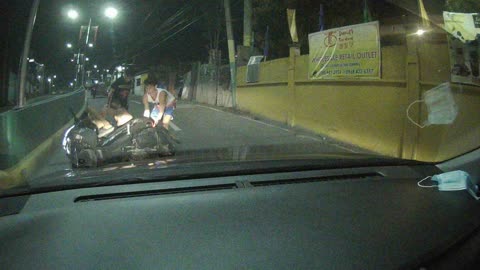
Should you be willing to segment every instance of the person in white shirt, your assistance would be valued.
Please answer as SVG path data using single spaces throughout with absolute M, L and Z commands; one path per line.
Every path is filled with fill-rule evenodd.
M 154 121 L 154 125 L 157 125 L 161 120 L 164 127 L 168 129 L 170 121 L 173 119 L 173 113 L 175 109 L 176 103 L 176 99 L 174 95 L 165 89 L 156 87 L 157 83 L 155 79 L 149 77 L 144 81 L 145 87 L 145 93 L 143 97 L 144 111 L 144 117 L 151 117 Z

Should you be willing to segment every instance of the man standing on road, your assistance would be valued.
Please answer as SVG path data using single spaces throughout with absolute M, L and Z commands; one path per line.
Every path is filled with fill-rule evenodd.
M 176 103 L 176 99 L 174 95 L 165 89 L 158 87 L 156 87 L 157 83 L 155 79 L 150 77 L 145 80 L 145 93 L 143 97 L 144 111 L 144 117 L 151 117 L 155 122 L 156 126 L 161 120 L 163 125 L 167 130 L 170 122 L 173 118 L 173 112 L 175 108 Z M 150 104 L 153 104 L 152 109 Z
M 115 82 L 114 81 L 110 87 L 108 98 L 108 107 L 114 109 L 118 108 L 122 108 L 128 111 L 128 97 L 132 88 L 133 84 L 133 72 L 131 69 L 127 69 L 122 77 L 118 78 Z
M 116 80 L 110 87 L 108 95 L 108 101 L 105 109 L 107 114 L 113 116 L 118 126 L 120 126 L 129 121 L 134 117 L 128 112 L 128 97 L 131 89 L 133 85 L 133 73 L 131 69 L 127 69 L 124 75 Z

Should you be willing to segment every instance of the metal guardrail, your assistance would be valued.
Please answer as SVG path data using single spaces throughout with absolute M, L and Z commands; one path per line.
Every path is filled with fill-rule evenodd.
M 82 109 L 85 103 L 86 92 L 82 89 L 77 91 L 62 95 L 56 96 L 30 104 L 18 109 L 13 109 L 0 114 L 0 170 L 6 169 L 12 167 L 25 157 L 38 146 L 69 122 L 73 117 L 71 111 L 77 113 Z

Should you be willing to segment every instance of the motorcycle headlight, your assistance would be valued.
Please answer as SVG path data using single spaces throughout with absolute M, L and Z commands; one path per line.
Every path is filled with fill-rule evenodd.
M 62 146 L 65 151 L 67 151 L 67 154 L 70 154 L 69 146 L 68 148 L 69 142 L 70 140 L 68 138 L 70 131 L 76 126 L 74 125 L 69 128 L 68 128 L 64 134 L 62 142 Z

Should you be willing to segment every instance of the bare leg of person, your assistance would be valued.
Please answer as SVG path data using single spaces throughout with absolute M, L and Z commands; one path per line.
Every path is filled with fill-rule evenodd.
M 170 121 L 171 121 L 172 117 L 171 115 L 164 115 L 163 118 L 163 126 L 166 127 L 164 128 L 168 130 Z

